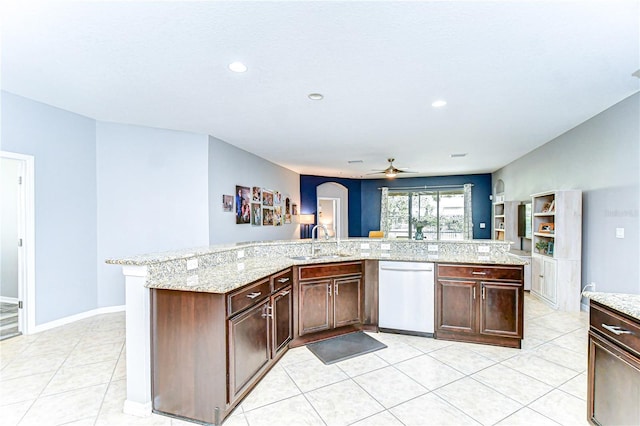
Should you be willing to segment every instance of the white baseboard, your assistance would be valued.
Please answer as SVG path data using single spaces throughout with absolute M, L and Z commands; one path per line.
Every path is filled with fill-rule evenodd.
M 123 413 L 133 415 L 139 417 L 146 417 L 152 415 L 152 406 L 151 402 L 145 403 L 141 403 L 129 400 L 125 400 L 123 408 Z
M 4 303 L 17 304 L 18 304 L 18 298 L 7 297 L 5 296 L 0 296 L 0 302 Z
M 97 315 L 125 311 L 125 305 L 118 305 L 120 306 L 115 306 L 99 308 L 77 314 L 34 326 L 34 329 L 29 331 L 29 334 L 39 333 L 53 328 L 72 323 L 76 321 L 92 317 Z

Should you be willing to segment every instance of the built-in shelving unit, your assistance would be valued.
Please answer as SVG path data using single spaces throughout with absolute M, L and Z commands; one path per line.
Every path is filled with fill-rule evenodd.
M 567 311 L 580 311 L 580 305 L 582 204 L 582 192 L 578 190 L 552 191 L 532 195 L 532 283 L 531 292 L 554 308 Z
M 493 204 L 493 239 L 495 240 L 516 242 L 517 238 L 517 222 L 518 218 L 517 213 L 517 207 L 519 203 L 515 201 L 501 201 Z

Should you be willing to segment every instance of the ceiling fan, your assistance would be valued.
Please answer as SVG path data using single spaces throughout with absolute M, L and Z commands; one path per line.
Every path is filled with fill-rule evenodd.
M 417 172 L 406 170 L 406 168 L 398 168 L 393 165 L 393 162 L 396 160 L 393 158 L 388 158 L 389 165 L 386 169 L 382 170 L 374 170 L 374 173 L 368 173 L 371 174 L 375 174 L 384 173 L 385 176 L 389 178 L 393 178 L 397 176 L 397 174 L 402 173 L 417 173 Z

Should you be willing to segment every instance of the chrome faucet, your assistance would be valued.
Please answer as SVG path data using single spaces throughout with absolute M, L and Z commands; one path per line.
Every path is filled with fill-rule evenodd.
M 312 246 L 311 247 L 311 255 L 315 257 L 316 253 L 315 242 L 317 238 L 317 233 L 316 231 L 319 227 L 323 229 L 325 236 L 325 240 L 329 240 L 329 234 L 327 226 L 324 224 L 318 224 L 313 227 L 311 233 Z M 316 236 L 316 238 L 314 238 L 314 232 Z

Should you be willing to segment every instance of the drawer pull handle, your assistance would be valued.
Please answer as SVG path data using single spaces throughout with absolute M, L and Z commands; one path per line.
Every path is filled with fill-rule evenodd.
M 278 295 L 282 296 L 286 296 L 288 293 L 289 295 L 289 292 L 291 291 L 287 290 L 282 292 Z
M 486 275 L 486 272 L 480 272 L 472 271 L 472 274 L 475 275 Z
M 602 327 L 616 335 L 629 334 L 634 334 L 630 331 L 622 329 L 618 326 L 613 326 L 602 323 Z
M 277 280 L 280 283 L 285 283 L 289 281 L 291 279 L 289 278 L 281 278 Z
M 475 301 L 476 297 L 476 289 L 477 288 L 473 287 L 473 298 Z
M 252 299 L 254 299 L 260 296 L 261 294 L 261 292 L 254 292 L 249 294 L 245 297 Z

